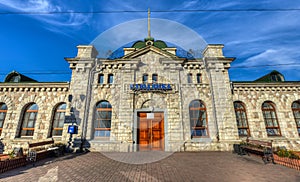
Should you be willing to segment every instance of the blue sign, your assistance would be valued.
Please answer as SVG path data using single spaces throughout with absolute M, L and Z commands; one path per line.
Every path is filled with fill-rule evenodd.
M 78 126 L 74 125 L 69 125 L 68 128 L 68 133 L 73 134 L 78 134 Z
M 155 90 L 162 90 L 166 91 L 168 90 L 172 90 L 172 88 L 170 84 L 130 84 L 130 89 L 133 90 L 148 90 L 146 91 Z

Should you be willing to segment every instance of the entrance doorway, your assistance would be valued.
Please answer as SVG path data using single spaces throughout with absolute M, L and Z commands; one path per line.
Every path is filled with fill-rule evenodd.
M 159 150 L 163 151 L 164 149 L 164 113 L 162 112 L 158 112 L 152 113 L 148 112 L 139 112 L 138 115 L 138 126 L 137 131 L 138 137 L 137 135 L 138 141 L 138 146 L 139 146 L 138 150 L 140 151 Z

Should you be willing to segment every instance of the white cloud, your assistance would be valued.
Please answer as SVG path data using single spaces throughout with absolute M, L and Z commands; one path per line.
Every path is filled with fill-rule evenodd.
M 198 0 L 194 0 L 192 1 L 184 2 L 184 4 L 183 8 L 194 8 L 195 6 L 199 1 Z
M 293 68 L 294 68 L 294 64 L 298 64 L 297 61 L 296 57 L 299 57 L 299 53 L 296 52 L 296 48 L 283 48 L 281 49 L 271 49 L 265 50 L 265 51 L 254 56 L 250 57 L 241 63 L 233 65 L 235 66 L 233 67 L 252 67 L 269 66 L 280 67 L 281 70 L 287 70 Z
M 65 12 L 68 10 L 64 10 L 62 5 L 54 4 L 49 0 L 30 0 L 26 2 L 27 1 L 16 0 L 12 1 L 8 0 L 0 0 L 0 5 L 3 5 L 14 11 L 12 12 L 24 12 L 24 15 L 29 16 L 42 22 L 45 23 L 45 28 L 49 29 L 50 30 L 59 32 L 64 30 L 61 29 L 62 27 L 73 26 L 73 27 L 82 25 L 86 23 L 87 23 L 88 19 L 90 16 L 85 14 L 75 13 L 71 10 L 70 13 L 59 13 L 63 11 Z M 51 12 L 53 13 L 48 13 Z

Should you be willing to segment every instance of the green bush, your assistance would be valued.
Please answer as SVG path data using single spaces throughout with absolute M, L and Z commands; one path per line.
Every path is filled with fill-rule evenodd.
M 15 157 L 14 152 L 12 150 L 10 153 L 9 151 L 9 155 L 8 153 L 10 159 L 16 158 Z
M 288 150 L 284 148 L 279 148 L 276 152 L 277 155 L 281 157 L 287 157 L 293 159 L 300 159 L 300 158 L 297 154 L 290 150 Z
M 240 145 L 246 145 L 248 144 L 244 141 L 240 142 Z

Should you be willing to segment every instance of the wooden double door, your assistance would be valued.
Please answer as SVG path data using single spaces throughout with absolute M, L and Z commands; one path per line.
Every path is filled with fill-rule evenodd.
M 139 151 L 160 150 L 164 151 L 164 113 L 162 112 L 149 113 L 143 112 L 139 112 L 138 115 L 138 144 Z

